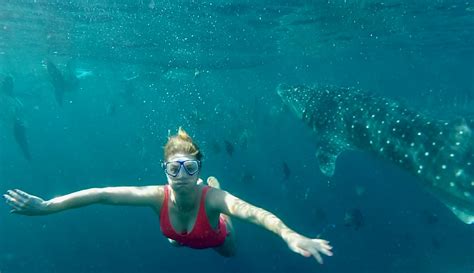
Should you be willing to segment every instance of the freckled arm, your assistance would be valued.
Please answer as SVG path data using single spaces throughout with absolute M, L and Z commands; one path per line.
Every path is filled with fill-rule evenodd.
M 274 233 L 279 236 L 286 241 L 292 235 L 298 234 L 297 233 L 285 225 L 284 222 L 272 213 L 264 209 L 257 207 L 242 200 L 226 192 L 221 191 L 222 193 L 220 197 L 221 201 L 221 206 L 220 206 L 222 213 L 253 223 L 266 229 Z
M 212 197 L 215 208 L 219 209 L 221 213 L 236 217 L 240 219 L 245 220 L 260 226 L 280 236 L 287 244 L 292 251 L 306 257 L 313 257 L 322 265 L 323 261 L 321 254 L 332 256 L 331 247 L 328 241 L 317 238 L 314 239 L 308 238 L 294 231 L 285 225 L 282 220 L 270 212 L 250 204 L 224 191 L 219 190 L 215 190 Z

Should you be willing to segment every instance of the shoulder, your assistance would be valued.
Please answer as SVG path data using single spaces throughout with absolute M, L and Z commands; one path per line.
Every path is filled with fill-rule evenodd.
M 227 200 L 233 197 L 233 195 L 232 195 L 226 191 L 219 189 L 211 187 L 210 186 L 208 192 L 207 190 L 206 201 L 206 206 L 210 209 L 217 210 L 220 212 L 224 211 L 223 210 L 226 205 L 226 200 Z
M 164 197 L 164 187 L 166 186 L 160 185 L 151 185 L 149 186 L 148 186 L 131 187 L 131 189 L 134 193 L 134 195 L 138 196 L 155 201 L 162 201 Z
M 164 185 L 156 185 L 152 186 L 146 186 L 142 187 L 142 190 L 149 195 L 161 200 L 164 198 L 165 187 L 167 187 Z
M 163 201 L 164 200 L 164 196 L 165 186 L 163 185 L 155 185 L 151 186 L 145 186 L 139 187 L 136 189 L 140 192 L 138 193 L 148 199 L 155 209 L 160 209 Z

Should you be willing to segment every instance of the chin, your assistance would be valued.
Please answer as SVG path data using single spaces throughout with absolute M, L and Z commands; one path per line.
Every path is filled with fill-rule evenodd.
M 183 182 L 173 182 L 169 184 L 171 185 L 170 186 L 174 188 L 187 188 L 191 186 L 192 184 L 193 183 Z

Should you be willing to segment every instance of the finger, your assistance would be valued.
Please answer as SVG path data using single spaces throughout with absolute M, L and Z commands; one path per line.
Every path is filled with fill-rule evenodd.
M 22 206 L 18 204 L 15 202 L 11 201 L 7 199 L 6 201 L 7 205 L 9 205 L 12 209 L 13 210 L 17 211 L 21 211 L 23 210 Z
M 15 204 L 19 202 L 16 199 L 9 195 L 5 194 L 2 196 L 4 197 L 7 204 L 11 204 L 9 203 Z
M 322 239 L 312 239 L 312 241 L 325 244 L 329 245 L 330 241 L 329 241 Z
M 5 200 L 7 200 L 10 196 L 8 194 L 4 194 L 2 195 Z
M 10 212 L 12 214 L 22 214 L 22 211 L 19 209 L 11 209 Z
M 10 195 L 11 196 L 15 199 L 19 201 L 24 201 L 22 202 L 26 201 L 26 198 L 23 197 L 16 192 L 11 190 L 8 191 Z
M 293 250 L 297 253 L 305 257 L 310 257 L 311 255 L 311 253 L 299 247 L 297 247 Z
M 25 207 L 25 202 L 21 200 L 18 200 L 18 199 L 8 195 L 4 195 L 5 200 L 6 198 L 6 203 L 11 206 L 14 207 L 21 209 Z
M 324 249 L 319 249 L 320 252 L 328 256 L 333 256 L 333 254 L 330 250 Z
M 318 263 L 323 264 L 323 260 L 321 256 L 318 251 L 314 250 L 313 253 L 312 253 L 315 258 L 318 262 Z
M 313 239 L 312 241 L 316 243 L 320 246 L 326 249 L 332 249 L 332 247 L 333 246 L 329 245 L 329 241 L 318 239 Z
M 14 191 L 24 198 L 28 198 L 31 196 L 25 192 L 18 189 L 15 189 Z
M 332 246 L 326 244 L 322 244 L 321 247 L 322 248 L 329 250 L 333 248 Z
M 19 211 L 23 209 L 15 203 L 13 203 L 9 201 L 7 201 L 7 204 L 14 209 L 11 210 Z
M 303 250 L 302 249 L 300 254 L 304 256 L 305 257 L 310 257 L 311 255 L 311 253 L 307 251 Z

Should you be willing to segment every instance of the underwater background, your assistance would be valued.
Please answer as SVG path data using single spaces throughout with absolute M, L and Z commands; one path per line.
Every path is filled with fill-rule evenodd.
M 7 125 L 9 114 L 8 105 L 0 107 L 0 191 L 17 188 L 47 199 L 90 187 L 164 184 L 167 180 L 160 166 L 165 140 L 181 126 L 199 143 L 204 153 L 203 177 L 216 176 L 224 189 L 251 203 L 275 213 L 290 227 L 307 236 L 326 238 L 334 248 L 334 257 L 324 257 L 324 265 L 291 252 L 280 238 L 254 225 L 235 220 L 239 254 L 232 259 L 222 258 L 211 250 L 195 250 L 171 247 L 159 229 L 158 217 L 150 208 L 93 206 L 42 217 L 11 215 L 6 204 L 0 212 L 0 273 L 87 272 L 232 272 L 472 273 L 474 269 L 474 227 L 461 222 L 440 202 L 424 190 L 417 179 L 389 163 L 364 152 L 346 152 L 339 157 L 335 175 L 329 178 L 322 175 L 315 158 L 317 136 L 284 107 L 275 90 L 278 84 L 322 84 L 360 88 L 401 102 L 413 109 L 438 119 L 449 120 L 461 116 L 474 116 L 474 1 L 403 1 L 336 0 L 332 1 L 241 1 L 77 0 L 0 0 L 0 80 L 11 76 L 16 102 L 21 108 L 31 159 L 26 160 Z M 65 84 L 64 100 L 59 104 L 46 62 L 52 63 L 73 83 Z

